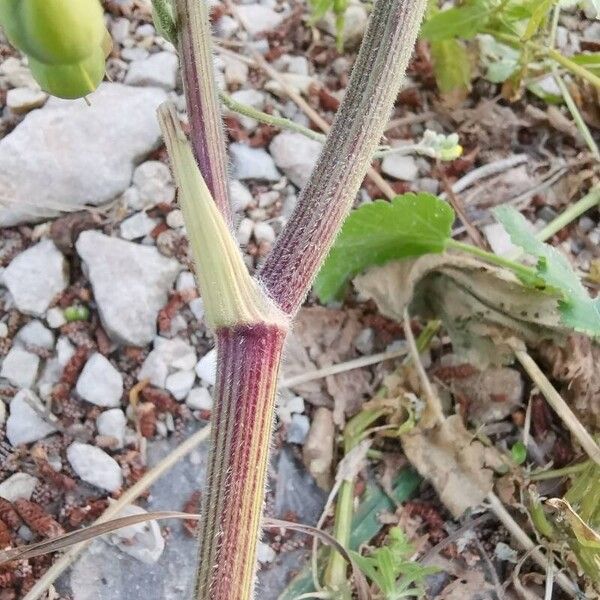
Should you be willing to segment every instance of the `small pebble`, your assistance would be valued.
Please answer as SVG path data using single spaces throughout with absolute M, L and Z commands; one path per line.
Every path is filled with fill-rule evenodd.
M 100 448 L 91 445 L 78 442 L 74 442 L 66 449 L 67 458 L 74 472 L 84 481 L 99 488 L 112 492 L 116 491 L 122 486 L 123 478 L 121 468 L 115 460 Z
M 9 409 L 9 415 L 6 425 L 6 435 L 10 443 L 14 446 L 18 446 L 22 444 L 28 444 L 39 440 L 55 432 L 56 428 L 42 417 L 45 411 L 44 407 L 35 394 L 29 390 L 24 389 L 19 391 L 11 401 Z
M 51 350 L 54 346 L 54 334 L 38 320 L 34 319 L 20 329 L 16 336 L 17 340 L 27 347 L 36 347 Z
M 299 444 L 303 444 L 308 434 L 310 427 L 310 421 L 306 415 L 298 414 L 293 414 L 289 425 L 287 429 L 286 436 L 288 443 Z
M 199 360 L 195 368 L 197 376 L 207 384 L 214 386 L 216 381 L 216 350 L 212 349 L 204 356 Z
M 255 224 L 254 229 L 254 236 L 257 242 L 261 243 L 262 242 L 273 243 L 276 236 L 272 226 L 267 223 L 261 222 Z
M 121 373 L 101 354 L 96 352 L 87 361 L 80 375 L 76 385 L 76 391 L 82 398 L 93 404 L 103 407 L 118 407 L 121 402 L 121 398 L 123 394 L 123 379 Z
M 124 443 L 127 419 L 124 413 L 121 409 L 115 408 L 104 411 L 97 417 L 96 424 L 99 435 L 114 437 L 117 441 L 119 448 L 123 447 Z
M 238 230 L 236 236 L 238 241 L 241 246 L 247 246 L 251 238 L 252 234 L 254 230 L 254 222 L 248 218 L 243 218 L 239 225 Z
M 0 377 L 4 377 L 12 384 L 20 388 L 31 388 L 36 380 L 40 362 L 39 357 L 35 354 L 31 353 L 14 345 L 3 360 L 0 372 Z
M 190 390 L 186 398 L 185 402 L 188 407 L 193 410 L 204 410 L 208 411 L 212 410 L 213 404 L 213 400 L 208 390 L 203 387 L 195 387 Z
M 166 377 L 165 387 L 173 396 L 178 401 L 184 400 L 192 388 L 195 380 L 195 371 L 178 371 Z
M 22 472 L 17 472 L 9 477 L 0 484 L 0 498 L 13 502 L 19 499 L 23 499 L 30 500 L 32 494 L 39 481 L 37 478 Z

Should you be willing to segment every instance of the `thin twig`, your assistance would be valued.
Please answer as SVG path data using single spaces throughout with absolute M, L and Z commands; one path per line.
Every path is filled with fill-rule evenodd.
M 443 185 L 446 191 L 447 198 L 465 228 L 466 233 L 474 244 L 481 248 L 486 248 L 486 245 L 480 232 L 471 222 L 466 213 L 464 205 L 461 199 L 454 190 L 443 170 L 438 168 L 438 173 L 441 179 Z
M 460 193 L 471 186 L 478 181 L 506 171 L 519 165 L 527 162 L 530 157 L 526 154 L 517 154 L 482 166 L 471 171 L 452 184 L 452 190 L 456 193 Z M 444 197 L 444 193 L 440 196 Z
M 105 512 L 96 520 L 95 524 L 103 523 L 114 517 L 143 493 L 149 487 L 181 459 L 209 437 L 210 431 L 210 426 L 206 426 L 192 435 L 160 461 L 132 486 L 124 492 L 118 500 L 109 506 Z M 37 600 L 48 588 L 77 558 L 82 551 L 89 545 L 90 541 L 79 544 L 67 552 L 52 565 L 36 583 L 22 600 Z
M 592 436 L 581 423 L 577 418 L 571 409 L 556 390 L 543 372 L 527 352 L 517 349 L 514 354 L 525 370 L 535 383 L 548 402 L 586 452 L 595 463 L 600 464 L 600 449 Z
M 545 572 L 547 567 L 547 559 L 525 532 L 517 523 L 506 509 L 498 497 L 493 492 L 489 492 L 487 496 L 489 506 L 492 511 L 522 548 L 528 551 L 532 557 Z M 559 573 L 556 578 L 557 582 L 564 591 L 572 597 L 577 597 L 577 589 L 574 583 L 566 576 L 562 573 Z
M 407 309 L 404 310 L 403 327 L 406 340 L 407 339 L 410 356 L 417 371 L 421 385 L 425 394 L 428 406 L 438 423 L 442 423 L 444 419 L 443 411 L 438 397 L 433 388 L 422 363 L 418 349 L 410 324 L 410 316 Z
M 337 374 L 364 367 L 379 363 L 388 360 L 404 356 L 408 353 L 406 348 L 400 348 L 400 349 L 357 358 L 346 362 L 328 366 L 323 368 L 307 372 L 282 380 L 279 385 L 280 388 L 288 388 L 312 381 L 324 378 L 328 376 Z

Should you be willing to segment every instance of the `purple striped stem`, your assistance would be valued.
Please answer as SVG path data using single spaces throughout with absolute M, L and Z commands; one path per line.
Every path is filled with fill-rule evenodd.
M 207 3 L 203 0 L 176 0 L 176 8 L 179 48 L 190 129 L 190 138 L 198 166 L 215 202 L 227 223 L 231 225 L 232 217 L 227 169 L 227 160 L 225 139 L 214 73 L 211 33 Z
M 207 484 L 203 498 L 198 569 L 194 600 L 252 600 L 258 545 L 278 373 L 287 327 L 304 299 L 355 198 L 380 139 L 402 81 L 427 0 L 377 0 L 347 90 L 320 157 L 288 223 L 259 274 L 259 286 L 249 276 L 227 227 L 232 222 L 228 197 L 224 141 L 217 100 L 210 49 L 210 31 L 205 0 L 177 0 L 178 35 L 189 112 L 193 147 L 204 185 L 182 133 L 178 131 L 173 117 L 162 111 L 162 123 L 179 187 L 184 216 L 195 259 L 200 268 L 199 281 L 207 313 L 217 334 L 218 367 Z M 212 206 L 211 193 L 223 219 L 206 208 Z

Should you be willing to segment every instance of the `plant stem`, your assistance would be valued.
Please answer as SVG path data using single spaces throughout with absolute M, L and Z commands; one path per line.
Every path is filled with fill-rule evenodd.
M 519 37 L 490 29 L 483 30 L 489 34 L 510 46 L 519 49 L 527 45 L 537 52 L 552 59 L 572 73 L 586 80 L 600 90 L 600 78 L 584 67 L 579 65 L 563 55 L 558 51 L 552 48 L 530 41 L 522 41 Z
M 591 463 L 590 459 L 574 465 L 571 465 L 558 469 L 547 470 L 530 474 L 527 478 L 532 481 L 540 481 L 558 478 L 580 473 L 586 470 Z
M 232 218 L 228 183 L 226 146 L 214 73 L 212 44 L 207 3 L 203 0 L 176 0 L 176 6 L 179 49 L 191 134 L 191 142 L 200 171 L 213 198 L 226 222 L 230 225 Z
M 572 61 L 553 48 L 545 48 L 542 46 L 535 45 L 535 47 L 543 52 L 556 62 L 558 63 L 574 74 L 586 80 L 600 90 L 600 78 L 590 71 L 582 66 Z
M 597 145 L 592 135 L 566 85 L 561 76 L 556 68 L 552 68 L 553 77 L 560 90 L 566 105 L 580 133 L 587 145 L 589 149 L 596 159 L 600 161 L 600 153 Z
M 202 501 L 199 558 L 199 568 L 194 599 L 200 600 L 250 600 L 253 596 L 257 541 L 259 536 L 269 449 L 273 419 L 278 370 L 286 331 L 272 325 L 258 324 L 245 326 L 222 328 L 217 331 L 218 366 L 216 389 L 217 400 L 213 412 L 211 446 L 205 494 Z
M 347 90 L 318 162 L 301 194 L 293 214 L 260 272 L 259 277 L 268 292 L 285 313 L 294 314 L 302 303 L 354 200 L 382 135 L 405 72 L 411 54 L 425 6 L 425 0 L 377 0 Z
M 290 119 L 269 114 L 242 103 L 237 102 L 229 95 L 221 91 L 219 95 L 224 105 L 231 110 L 242 115 L 252 118 L 260 122 L 282 129 L 286 129 L 303 135 L 310 139 L 323 143 L 327 139 L 325 135 L 312 130 Z
M 594 207 L 600 205 L 600 187 L 594 187 L 586 195 L 576 202 L 572 204 L 562 213 L 554 219 L 543 228 L 535 234 L 536 238 L 541 241 L 546 241 L 562 229 L 584 213 Z
M 584 450 L 595 463 L 600 464 L 600 449 L 591 435 L 581 423 L 557 391 L 537 364 L 525 351 L 516 349 L 515 354 L 517 359 L 540 390 L 540 391 L 574 437 L 580 444 Z
M 447 248 L 456 250 L 471 254 L 491 264 L 509 269 L 518 276 L 526 279 L 530 279 L 537 276 L 536 270 L 527 266 L 509 259 L 484 250 L 478 247 L 451 239 L 446 242 Z

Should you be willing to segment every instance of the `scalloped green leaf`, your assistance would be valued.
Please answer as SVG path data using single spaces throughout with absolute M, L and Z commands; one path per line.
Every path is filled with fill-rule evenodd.
M 576 331 L 593 336 L 600 336 L 600 298 L 592 299 L 571 266 L 566 257 L 555 248 L 538 240 L 529 228 L 527 220 L 514 208 L 507 206 L 499 206 L 494 211 L 494 215 L 510 235 L 512 242 L 523 249 L 527 253 L 537 258 L 537 268 L 538 276 L 545 281 L 548 285 L 562 293 L 563 298 L 559 303 L 559 309 L 563 323 Z
M 451 227 L 454 220 L 454 211 L 446 202 L 435 196 L 425 193 L 408 193 L 395 198 L 390 202 L 379 200 L 363 206 L 352 212 L 345 222 L 337 239 L 314 284 L 314 289 L 322 302 L 327 302 L 339 296 L 348 280 L 370 266 L 380 265 L 392 260 L 418 256 L 429 253 L 440 253 L 444 251 L 447 242 L 451 235 Z

